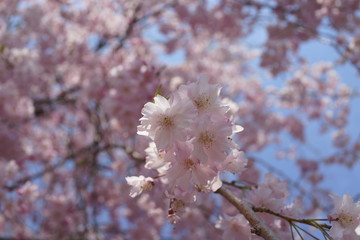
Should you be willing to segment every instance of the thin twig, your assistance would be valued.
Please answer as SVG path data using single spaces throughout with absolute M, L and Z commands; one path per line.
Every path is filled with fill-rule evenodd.
M 298 219 L 286 216 L 279 213 L 273 211 L 267 208 L 261 207 L 257 207 L 253 206 L 252 208 L 255 212 L 259 212 L 266 213 L 276 216 L 291 222 L 296 222 L 305 224 L 309 225 L 314 226 L 313 222 L 316 221 L 329 221 L 329 219 Z M 319 226 L 327 228 L 331 228 L 331 226 L 326 224 L 322 224 Z M 335 220 L 336 222 L 336 219 Z
M 173 6 L 177 4 L 177 0 L 176 0 L 165 4 L 159 8 L 141 17 L 137 16 L 141 9 L 142 9 L 142 5 L 140 4 L 136 5 L 134 8 L 132 16 L 128 24 L 124 34 L 123 36 L 119 37 L 118 42 L 118 43 L 114 49 L 114 52 L 116 52 L 122 48 L 125 42 L 130 36 L 132 33 L 134 29 L 136 24 L 149 18 L 152 17 L 156 16 L 162 13 L 164 9 L 169 8 L 167 7 Z
M 253 233 L 264 238 L 266 240 L 277 240 L 279 239 L 273 232 L 253 210 L 250 204 L 244 200 L 237 197 L 230 191 L 227 189 L 223 187 L 222 187 L 215 192 L 221 195 L 226 199 L 234 206 L 238 209 L 241 214 L 248 220 L 250 224 L 253 229 Z

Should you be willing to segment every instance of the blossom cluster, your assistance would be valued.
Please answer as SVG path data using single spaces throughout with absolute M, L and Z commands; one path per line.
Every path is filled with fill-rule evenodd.
M 160 181 L 166 186 L 166 193 L 169 198 L 179 201 L 195 201 L 198 192 L 214 192 L 220 188 L 222 184 L 220 173 L 227 171 L 238 174 L 244 170 L 247 162 L 244 156 L 232 139 L 233 135 L 244 130 L 241 126 L 233 123 L 229 108 L 220 97 L 220 85 L 210 84 L 204 79 L 197 82 L 181 86 L 169 98 L 159 95 L 155 96 L 153 102 L 147 102 L 142 110 L 141 123 L 138 127 L 138 134 L 146 136 L 152 140 L 146 150 L 147 154 L 145 168 L 158 171 Z M 125 178 L 132 187 L 131 196 L 134 197 L 154 184 L 155 179 L 142 176 L 137 177 L 133 176 Z
M 245 156 L 233 140 L 233 135 L 244 130 L 240 125 L 235 124 L 227 101 L 220 97 L 221 87 L 204 80 L 200 80 L 196 82 L 181 86 L 167 98 L 157 94 L 151 102 L 146 103 L 142 110 L 142 117 L 137 130 L 138 134 L 148 137 L 150 141 L 146 153 L 145 168 L 158 171 L 156 177 L 134 176 L 126 177 L 126 181 L 131 187 L 130 196 L 135 197 L 146 191 L 150 191 L 155 186 L 161 185 L 161 190 L 170 201 L 168 216 L 172 223 L 176 223 L 180 218 L 179 213 L 186 211 L 185 207 L 198 199 L 202 199 L 199 193 L 217 191 L 222 185 L 220 174 L 225 171 L 239 175 L 244 171 L 247 164 Z M 278 212 L 289 216 L 300 217 L 304 212 L 303 200 L 298 199 L 288 206 L 285 202 L 289 194 L 286 182 L 281 181 L 271 174 L 266 174 L 266 184 L 262 184 L 244 194 L 244 198 L 255 207 L 267 209 L 271 212 Z M 352 199 L 348 194 L 342 197 L 331 195 L 334 201 L 334 212 L 327 218 L 332 224 L 329 234 L 333 239 L 358 239 L 355 229 L 359 226 L 360 203 L 354 204 Z M 236 237 L 241 231 L 243 236 L 251 236 L 249 223 L 241 214 L 222 215 L 214 227 L 223 231 L 223 237 L 231 239 Z M 290 237 L 287 223 L 288 219 L 266 213 L 258 213 L 266 224 L 282 239 L 286 239 Z

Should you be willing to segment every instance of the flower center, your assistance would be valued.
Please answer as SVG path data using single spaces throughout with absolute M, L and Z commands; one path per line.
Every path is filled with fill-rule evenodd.
M 186 159 L 185 162 L 186 168 L 190 170 L 193 170 L 195 167 L 196 163 L 190 159 Z
M 214 134 L 212 134 L 207 131 L 203 132 L 202 132 L 199 137 L 199 142 L 205 146 L 205 148 L 209 149 L 214 141 Z
M 236 232 L 240 232 L 241 226 L 239 226 L 239 224 L 237 220 L 238 219 L 233 219 L 230 223 L 230 227 L 232 230 L 232 231 Z
M 344 227 L 351 225 L 353 222 L 353 217 L 348 215 L 344 213 L 340 213 L 338 217 L 339 219 L 339 223 Z
M 143 191 L 148 191 L 152 189 L 154 185 L 154 182 L 150 181 L 146 181 L 141 187 L 141 189 L 145 190 Z
M 203 110 L 207 108 L 210 104 L 210 100 L 209 96 L 201 96 L 193 100 L 198 110 Z
M 181 201 L 183 200 L 173 199 L 172 203 L 171 201 L 171 205 L 172 209 L 176 212 L 179 212 L 183 210 L 186 205 L 185 206 L 185 202 Z
M 164 128 L 168 128 L 173 126 L 174 124 L 173 119 L 171 117 L 167 116 L 162 116 L 160 120 L 159 121 L 159 125 Z

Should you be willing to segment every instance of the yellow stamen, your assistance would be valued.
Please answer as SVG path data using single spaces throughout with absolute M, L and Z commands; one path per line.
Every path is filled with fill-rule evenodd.
M 160 126 L 166 128 L 168 128 L 174 125 L 174 124 L 173 120 L 169 117 L 168 116 L 164 116 L 160 119 L 159 124 Z
M 204 110 L 206 108 L 210 105 L 210 100 L 209 96 L 202 96 L 198 97 L 199 98 L 193 100 L 198 110 Z
M 211 147 L 211 146 L 214 141 L 214 135 L 206 131 L 204 132 L 202 132 L 199 137 L 199 142 L 204 145 L 207 149 Z
M 185 161 L 186 167 L 190 170 L 194 169 L 196 164 L 195 162 L 190 159 L 186 159 Z

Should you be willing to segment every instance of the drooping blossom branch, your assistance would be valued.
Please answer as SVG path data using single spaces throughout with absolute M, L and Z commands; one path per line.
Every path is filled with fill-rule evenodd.
M 220 194 L 234 206 L 238 209 L 238 210 L 249 222 L 252 228 L 252 232 L 259 236 L 263 237 L 266 240 L 277 240 L 281 239 L 277 237 L 274 233 L 262 220 L 259 216 L 257 216 L 251 205 L 247 202 L 235 196 L 232 192 L 227 189 L 223 187 L 222 187 L 215 192 L 219 194 Z

